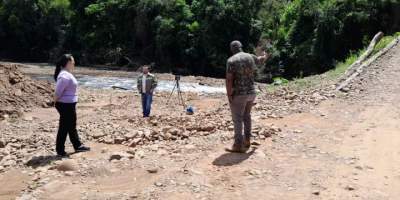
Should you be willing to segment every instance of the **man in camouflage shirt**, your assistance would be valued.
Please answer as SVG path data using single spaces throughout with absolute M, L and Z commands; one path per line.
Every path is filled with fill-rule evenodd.
M 261 65 L 267 60 L 268 56 L 264 51 L 262 56 L 258 57 L 254 55 L 243 52 L 242 45 L 239 41 L 233 41 L 230 45 L 231 51 L 234 55 L 228 59 L 227 63 L 226 78 L 226 85 L 227 93 L 234 125 L 234 142 L 233 147 L 225 150 L 232 152 L 244 153 L 250 148 L 251 126 L 251 110 L 255 100 L 256 94 L 254 82 L 255 82 L 256 65 Z

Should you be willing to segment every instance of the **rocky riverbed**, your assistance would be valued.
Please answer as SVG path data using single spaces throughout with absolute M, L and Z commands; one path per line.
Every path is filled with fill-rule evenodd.
M 33 80 L 19 71 L 19 65 L 1 65 L 0 71 L 10 70 L 13 72 L 1 73 L 7 75 L 8 80 L 3 77 L 3 81 L 0 87 L 5 95 L 1 96 L 2 107 L 7 104 L 7 113 L 3 112 L 0 118 L 0 173 L 11 173 L 17 168 L 29 177 L 33 184 L 24 189 L 21 198 L 32 199 L 39 197 L 42 188 L 58 177 L 71 177 L 83 180 L 93 176 L 105 176 L 131 169 L 137 165 L 138 160 L 144 160 L 138 168 L 143 169 L 145 173 L 156 173 L 163 170 L 163 164 L 155 164 L 150 160 L 159 159 L 161 163 L 180 162 L 187 160 L 185 154 L 206 151 L 221 142 L 229 144 L 232 138 L 233 125 L 231 121 L 230 112 L 225 95 L 220 93 L 209 94 L 190 92 L 184 92 L 183 97 L 186 105 L 180 105 L 175 92 L 169 100 L 169 92 L 160 91 L 155 94 L 152 113 L 152 117 L 144 120 L 141 116 L 140 96 L 135 91 L 129 91 L 80 87 L 80 98 L 77 110 L 78 114 L 78 129 L 81 140 L 93 147 L 93 154 L 71 154 L 71 159 L 60 159 L 54 156 L 54 146 L 58 123 L 58 114 L 51 104 L 52 83 Z M 269 140 L 279 140 L 283 127 L 265 121 L 279 119 L 293 113 L 301 113 L 309 110 L 323 101 L 335 96 L 329 85 L 300 92 L 293 91 L 285 87 L 278 88 L 272 92 L 263 89 L 266 85 L 258 84 L 259 91 L 253 114 L 253 136 L 254 146 Z M 136 194 L 120 193 L 109 198 L 128 199 Z M 187 115 L 184 108 L 189 105 L 195 108 L 195 115 Z M 154 183 L 156 188 L 164 188 L 169 179 Z M 94 193 L 86 193 L 80 195 L 89 199 L 97 199 Z M 218 85 L 224 81 L 211 79 L 204 82 Z M 15 78 L 15 73 L 18 78 L 18 84 L 10 84 Z M 193 185 L 193 191 L 201 190 L 201 186 Z M 67 151 L 72 153 L 72 149 L 67 140 Z M 144 192 L 141 196 L 151 196 L 151 191 Z M 7 114 L 17 110 L 21 114 L 15 115 Z M 173 160 L 165 160 L 165 155 L 172 156 Z M 15 96 L 15 92 L 20 90 L 21 94 Z M 196 173 L 189 170 L 182 173 Z M 188 80 L 195 80 L 192 78 L 182 78 Z M 21 99 L 16 102 L 11 99 Z M 23 107 L 24 101 L 28 107 Z M 79 181 L 74 184 L 79 185 Z

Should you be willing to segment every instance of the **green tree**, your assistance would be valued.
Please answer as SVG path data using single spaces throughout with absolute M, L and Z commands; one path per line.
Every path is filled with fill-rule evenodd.
M 52 61 L 63 52 L 72 52 L 80 64 L 109 64 L 122 66 L 129 64 L 137 66 L 154 62 L 157 69 L 163 71 L 170 71 L 176 67 L 180 67 L 194 74 L 224 77 L 225 61 L 230 56 L 229 43 L 233 40 L 241 40 L 245 47 L 245 51 L 252 52 L 257 45 L 262 44 L 271 53 L 272 57 L 266 66 L 259 69 L 260 80 L 271 80 L 275 76 L 284 76 L 290 78 L 324 72 L 334 66 L 337 61 L 345 58 L 351 51 L 355 51 L 365 46 L 376 32 L 381 31 L 390 34 L 400 30 L 400 0 L 394 0 L 211 0 L 41 0 L 0 0 L 0 41 L 2 45 L 0 52 L 0 58 L 39 61 Z M 265 41 L 269 41 L 272 45 L 265 45 Z
M 244 44 L 247 51 L 252 51 L 260 38 L 262 27 L 261 21 L 259 21 L 257 17 L 262 4 L 262 0 L 194 0 L 192 4 L 192 9 L 195 15 L 195 19 L 199 24 L 198 41 L 198 45 L 195 47 L 198 52 L 198 60 L 196 60 L 198 65 L 198 72 L 209 72 L 223 77 L 225 70 L 225 61 L 230 56 L 229 43 L 234 40 L 239 40 Z
M 0 4 L 0 41 L 2 44 L 2 48 L 0 51 L 0 55 L 11 58 L 20 59 L 38 60 L 39 61 L 51 59 L 52 52 L 59 51 L 64 41 L 66 30 L 68 26 L 68 21 L 71 14 L 68 0 L 33 0 L 29 1 L 21 0 L 3 0 Z
M 337 60 L 343 59 L 351 52 L 359 49 L 366 45 L 375 34 L 380 31 L 390 34 L 399 29 L 399 25 L 398 18 L 388 16 L 396 16 L 396 8 L 399 8 L 400 2 L 396 0 L 318 0 L 294 0 L 285 6 L 280 17 L 279 25 L 268 23 L 266 29 L 274 28 L 278 30 L 272 34 L 268 32 L 264 35 L 272 36 L 272 40 L 275 41 L 273 51 L 273 58 L 263 72 L 266 73 L 276 66 L 284 66 L 285 71 L 282 75 L 289 77 L 297 77 L 320 73 L 332 68 Z

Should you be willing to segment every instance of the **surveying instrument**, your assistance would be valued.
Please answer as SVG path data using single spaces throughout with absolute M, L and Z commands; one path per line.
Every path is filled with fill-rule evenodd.
M 179 83 L 181 76 L 182 75 L 175 75 L 175 83 L 173 89 L 170 94 L 168 99 L 167 104 L 169 104 L 169 100 L 170 101 L 173 94 L 176 89 L 178 96 L 178 101 L 179 105 L 183 106 L 184 110 L 186 107 L 183 97 L 182 92 L 180 86 L 180 81 Z

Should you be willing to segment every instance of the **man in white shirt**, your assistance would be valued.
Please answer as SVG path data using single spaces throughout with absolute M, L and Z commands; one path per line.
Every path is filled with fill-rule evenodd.
M 153 74 L 149 73 L 149 67 L 147 66 L 143 66 L 142 69 L 142 73 L 138 78 L 137 82 L 137 86 L 138 90 L 141 95 L 142 99 L 143 117 L 149 117 L 150 115 L 151 110 L 152 98 L 154 90 L 157 86 L 157 80 L 155 76 Z

